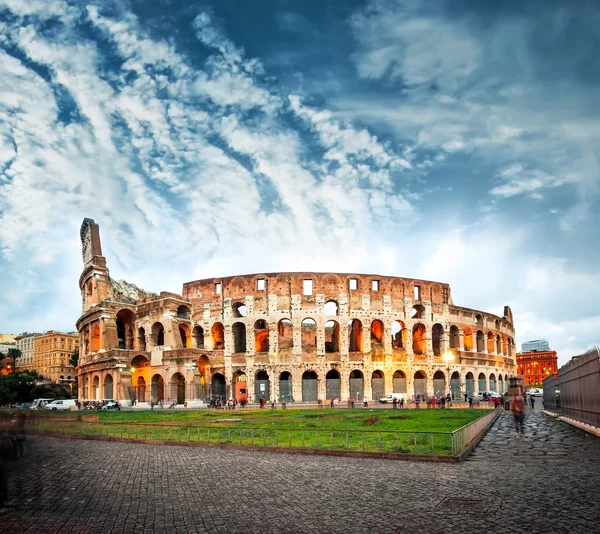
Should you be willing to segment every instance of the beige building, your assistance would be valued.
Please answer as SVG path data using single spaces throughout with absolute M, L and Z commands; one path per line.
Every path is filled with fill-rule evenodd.
M 72 382 L 76 377 L 76 371 L 69 363 L 69 359 L 71 355 L 79 345 L 79 336 L 74 333 L 65 333 L 51 330 L 46 333 L 33 338 L 34 349 L 33 360 L 33 369 L 37 370 L 40 374 L 52 380 L 52 382 Z
M 0 333 L 0 344 L 11 344 L 15 343 L 15 336 L 10 334 L 4 334 Z
M 448 283 L 368 274 L 297 272 L 255 274 L 199 280 L 183 284 L 182 295 L 162 291 L 159 295 L 147 293 L 132 284 L 111 279 L 101 249 L 99 226 L 86 218 L 81 229 L 84 268 L 79 280 L 84 310 L 77 323 L 82 346 L 78 370 L 80 399 L 115 399 L 141 407 L 158 402 L 193 406 L 212 398 L 257 402 L 261 397 L 289 402 L 314 402 L 331 398 L 376 400 L 390 393 L 401 393 L 408 398 L 448 394 L 459 396 L 486 391 L 505 391 L 516 370 L 513 317 L 509 306 L 505 306 L 501 315 L 454 305 Z
M 34 370 L 34 339 L 42 334 L 38 333 L 28 333 L 26 332 L 15 337 L 16 346 L 21 352 L 21 357 L 16 360 L 16 369 L 21 370 Z

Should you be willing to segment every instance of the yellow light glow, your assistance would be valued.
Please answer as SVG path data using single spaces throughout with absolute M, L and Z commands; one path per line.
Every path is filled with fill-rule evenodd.
M 449 363 L 454 359 L 454 355 L 449 351 L 445 352 L 442 357 L 445 362 Z
M 133 367 L 131 367 L 131 373 L 134 373 L 135 372 L 135 368 Z

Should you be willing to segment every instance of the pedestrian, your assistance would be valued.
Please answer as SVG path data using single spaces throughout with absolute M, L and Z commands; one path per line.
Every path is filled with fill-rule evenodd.
M 419 409 L 420 405 L 420 397 L 418 394 L 415 399 L 416 410 L 417 409 Z
M 523 399 L 518 392 L 514 397 L 511 404 L 511 412 L 512 410 L 515 425 L 515 429 L 519 437 L 522 437 L 524 434 L 524 414 L 525 404 Z
M 404 405 L 404 398 L 401 398 L 400 401 L 400 409 L 402 409 Z
M 473 399 L 474 398 L 470 397 L 468 399 L 469 404 L 469 408 L 473 408 Z
M 446 399 L 443 395 L 440 400 L 441 405 L 441 409 L 445 409 L 446 401 Z
M 468 395 L 466 392 L 464 395 L 464 401 L 467 402 L 468 400 Z
M 334 407 L 334 400 L 333 396 L 330 400 L 330 408 L 333 409 Z
M 535 404 L 535 399 L 534 397 L 530 395 L 530 403 L 531 409 L 533 412 Z
M 393 409 L 397 409 L 398 400 L 394 397 L 392 403 L 393 406 L 392 407 Z

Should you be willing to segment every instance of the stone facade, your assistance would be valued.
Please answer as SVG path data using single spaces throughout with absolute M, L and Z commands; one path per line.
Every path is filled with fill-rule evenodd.
M 69 363 L 70 357 L 78 347 L 79 343 L 79 335 L 50 330 L 44 334 L 34 337 L 33 342 L 34 347 L 33 364 L 32 368 L 45 377 L 56 383 L 72 383 L 75 381 L 76 371 Z
M 115 398 L 125 403 L 174 402 L 191 405 L 215 397 L 254 401 L 260 398 L 309 402 L 334 398 L 376 399 L 390 392 L 405 393 L 407 397 L 447 393 L 451 389 L 455 395 L 482 390 L 506 390 L 508 377 L 515 376 L 514 330 L 511 309 L 506 305 L 502 316 L 453 305 L 449 284 L 404 278 L 375 275 L 327 273 L 268 273 L 201 280 L 185 283 L 181 295 L 169 293 L 150 294 L 133 285 L 111 280 L 102 252 L 98 225 L 86 218 L 81 229 L 84 269 L 79 281 L 84 311 L 77 324 L 80 337 L 79 395 L 81 399 Z

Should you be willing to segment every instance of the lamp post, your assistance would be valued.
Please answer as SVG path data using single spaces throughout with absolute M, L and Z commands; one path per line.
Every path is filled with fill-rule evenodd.
M 452 352 L 448 351 L 443 354 L 442 358 L 446 362 L 447 366 L 447 372 L 449 392 L 451 397 L 452 397 L 451 386 L 450 369 L 450 365 L 453 360 L 454 360 L 454 356 Z

